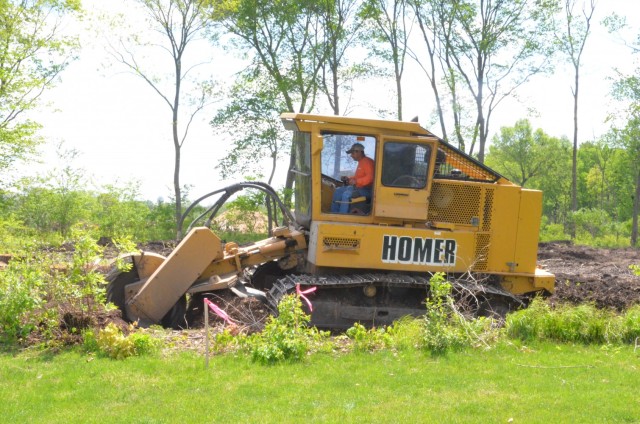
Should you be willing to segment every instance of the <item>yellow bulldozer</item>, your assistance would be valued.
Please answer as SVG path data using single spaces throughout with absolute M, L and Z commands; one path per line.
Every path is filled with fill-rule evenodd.
M 523 306 L 533 295 L 554 292 L 555 276 L 536 266 L 542 192 L 524 189 L 421 127 L 418 123 L 307 114 L 284 113 L 281 118 L 286 129 L 293 131 L 294 177 L 293 210 L 289 210 L 270 186 L 256 182 L 239 183 L 208 194 L 197 200 L 191 207 L 219 194 L 219 199 L 203 213 L 168 257 L 149 252 L 132 253 L 125 258 L 133 265 L 129 271 L 114 271 L 108 276 L 107 298 L 121 309 L 125 318 L 145 325 L 160 324 L 169 327 L 185 327 L 185 310 L 201 306 L 203 298 L 220 290 L 230 290 L 240 296 L 255 296 L 275 308 L 282 296 L 299 288 L 316 287 L 310 324 L 327 328 L 348 328 L 356 322 L 369 326 L 386 325 L 403 316 L 423 314 L 431 276 L 437 272 L 446 273 L 458 295 L 472 299 L 478 314 L 495 313 L 503 315 L 509 310 Z M 243 246 L 230 242 L 223 243 L 210 228 L 225 202 L 246 188 L 265 192 L 270 238 Z M 343 186 L 352 183 L 355 163 L 349 155 L 355 145 L 373 162 L 373 182 L 364 189 L 351 188 L 345 198 Z

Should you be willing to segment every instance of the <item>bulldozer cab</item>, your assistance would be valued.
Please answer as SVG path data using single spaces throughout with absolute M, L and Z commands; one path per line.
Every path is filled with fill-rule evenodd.
M 371 223 L 402 225 L 407 221 L 427 220 L 429 195 L 436 163 L 437 139 L 415 123 L 382 121 L 335 117 L 330 118 L 301 114 L 286 114 L 282 116 L 286 127 L 293 130 L 296 160 L 293 172 L 295 176 L 295 212 L 298 223 L 308 229 L 312 220 L 316 220 L 373 224 Z M 346 151 L 356 143 L 363 144 L 365 155 L 374 161 L 374 177 L 371 193 L 364 196 L 355 188 L 353 197 L 349 199 L 347 213 L 332 212 L 335 191 L 343 186 L 341 178 L 354 175 L 358 164 Z

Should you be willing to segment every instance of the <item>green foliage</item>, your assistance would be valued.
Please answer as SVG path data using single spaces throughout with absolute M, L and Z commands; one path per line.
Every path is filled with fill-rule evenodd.
M 248 194 L 240 195 L 232 201 L 226 203 L 223 212 L 217 216 L 213 223 L 212 229 L 224 240 L 241 243 L 247 241 L 254 241 L 264 239 L 267 235 L 268 225 L 265 204 L 265 196 L 263 192 L 250 191 Z
M 640 276 L 640 265 L 630 265 L 630 268 L 635 275 Z
M 424 317 L 424 323 L 422 339 L 422 347 L 427 350 L 433 355 L 440 355 L 472 346 L 479 342 L 484 343 L 484 335 L 491 335 L 491 320 L 483 317 L 477 318 L 466 318 L 457 311 L 451 294 L 452 286 L 447 280 L 444 273 L 435 273 L 430 280 L 430 292 L 426 302 L 427 311 Z
M 71 237 L 61 246 L 53 247 L 35 243 L 31 243 L 17 249 L 22 254 L 13 258 L 6 269 L 0 273 L 0 333 L 6 342 L 12 343 L 22 341 L 33 332 L 45 343 L 52 342 L 60 335 L 63 315 L 68 314 L 89 317 L 94 312 L 102 312 L 105 307 L 105 278 L 99 267 L 102 261 L 103 248 L 98 246 L 89 229 L 74 227 L 71 231 Z M 79 332 L 82 328 L 69 328 L 70 332 Z M 81 319 L 78 325 L 91 325 Z
M 410 316 L 406 316 L 397 320 L 390 326 L 386 327 L 386 332 L 390 337 L 390 346 L 394 349 L 399 351 L 415 349 L 421 345 L 421 343 L 423 332 L 423 319 Z
M 236 331 L 236 329 L 232 327 L 225 327 L 222 332 L 216 333 L 213 337 L 213 348 L 214 352 L 222 353 L 229 352 L 243 352 L 251 350 L 251 343 L 250 345 L 251 338 L 244 333 Z
M 127 335 L 123 334 L 122 330 L 112 323 L 109 323 L 106 327 L 98 331 L 97 336 L 92 330 L 84 332 L 84 346 L 87 351 L 103 354 L 113 359 L 121 360 L 133 356 L 149 355 L 158 352 L 161 347 L 161 340 L 158 339 L 140 329 Z
M 539 237 L 541 242 L 546 242 L 564 240 L 569 240 L 570 236 L 565 230 L 564 225 L 557 223 L 550 223 L 548 217 L 542 216 L 541 222 L 540 233 Z
M 386 327 L 376 327 L 368 329 L 359 323 L 356 323 L 346 331 L 346 335 L 353 343 L 353 349 L 357 351 L 373 351 L 386 348 L 390 346 L 392 342 L 392 337 L 387 331 Z
M 0 246 L 2 246 L 2 253 L 12 253 L 17 255 L 21 254 L 22 249 L 28 244 L 32 234 L 32 230 L 27 227 L 24 222 L 16 218 L 12 213 L 4 216 L 0 216 Z
M 580 209 L 570 215 L 570 222 L 574 223 L 576 231 L 576 236 L 575 243 L 583 245 L 591 245 L 601 247 L 620 247 L 629 245 L 629 232 L 623 223 L 618 223 L 613 220 L 606 211 L 599 209 Z
M 239 75 L 238 80 L 232 87 L 228 97 L 233 100 L 213 118 L 210 124 L 222 133 L 231 134 L 232 142 L 225 157 L 215 167 L 220 170 L 222 178 L 237 177 L 243 175 L 252 175 L 259 179 L 263 178 L 263 171 L 265 167 L 265 158 L 271 158 L 266 182 L 271 184 L 279 162 L 282 167 L 282 158 L 290 150 L 290 133 L 284 129 L 279 118 L 281 111 L 286 110 L 286 105 L 282 102 L 277 88 L 261 73 L 244 72 Z
M 33 257 L 29 260 L 13 258 L 6 269 L 0 273 L 0 334 L 4 341 L 14 342 L 32 332 L 40 322 L 39 315 L 36 310 L 44 305 L 47 281 L 52 278 L 47 266 L 51 263 L 47 261 L 39 261 Z
M 32 155 L 36 146 L 41 142 L 36 133 L 40 125 L 31 120 L 23 118 L 27 112 L 36 107 L 42 94 L 57 81 L 56 77 L 68 64 L 78 44 L 76 38 L 62 31 L 62 21 L 65 16 L 77 12 L 79 8 L 79 2 L 75 1 L 39 0 L 41 1 L 1 1 L 0 6 L 0 88 L 0 177 L 0 181 L 6 181 L 5 172 L 14 162 L 25 159 Z
M 622 320 L 621 327 L 622 327 L 621 334 L 621 343 L 637 344 L 640 337 L 640 305 L 636 305 L 625 311 L 621 319 Z M 636 273 L 640 274 L 640 270 L 636 269 Z
M 151 228 L 149 228 L 149 219 L 151 212 L 149 205 L 136 199 L 140 198 L 139 186 L 134 184 L 128 184 L 122 187 L 112 185 L 108 185 L 104 187 L 104 191 L 95 195 L 95 211 L 91 221 L 95 222 L 100 228 L 101 236 L 114 238 L 123 237 L 129 237 L 139 240 L 144 240 L 148 238 L 151 233 Z M 171 228 L 171 233 L 171 238 L 175 228 Z M 172 220 L 169 221 L 174 224 Z
M 527 309 L 520 310 L 508 315 L 505 328 L 508 337 L 525 341 L 542 340 L 589 344 L 613 344 L 633 342 L 640 334 L 640 308 L 636 307 L 630 309 L 623 314 L 618 314 L 613 311 L 598 308 L 590 304 L 585 304 L 576 306 L 566 305 L 560 305 L 553 308 L 546 302 L 541 299 L 535 298 Z
M 139 240 L 170 240 L 175 238 L 175 231 L 176 227 L 175 222 L 175 202 L 166 202 L 162 199 L 158 199 L 155 204 L 149 202 L 145 205 L 148 209 L 144 225 L 146 229 L 144 237 Z M 129 229 L 131 232 L 133 229 Z
M 251 356 L 254 361 L 264 364 L 273 364 L 286 361 L 302 361 L 314 343 L 322 342 L 327 337 L 328 333 L 318 331 L 315 327 L 309 327 L 310 316 L 303 311 L 300 299 L 297 295 L 286 295 L 278 305 L 278 317 L 269 317 L 264 329 L 261 333 L 257 333 L 251 336 L 250 343 Z
M 516 122 L 515 127 L 502 127 L 499 134 L 494 137 L 490 150 L 490 154 L 487 158 L 487 164 L 493 167 L 512 181 L 524 187 L 531 187 L 531 180 L 540 179 L 551 174 L 556 175 L 565 168 L 561 156 L 566 155 L 566 151 L 561 140 L 548 135 L 541 129 L 533 130 L 528 120 L 524 119 Z M 555 161 L 549 161 L 549 157 L 556 157 Z

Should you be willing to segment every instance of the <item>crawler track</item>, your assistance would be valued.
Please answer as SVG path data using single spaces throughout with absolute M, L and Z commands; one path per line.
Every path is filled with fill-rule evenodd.
M 296 284 L 303 288 L 316 287 L 318 292 L 308 295 L 313 305 L 311 324 L 321 327 L 330 328 L 347 328 L 357 321 L 371 326 L 391 324 L 395 320 L 406 315 L 424 315 L 424 300 L 428 294 L 430 286 L 430 275 L 426 275 L 394 273 L 359 273 L 357 274 L 323 275 L 289 275 L 277 280 L 267 294 L 267 298 L 270 308 L 276 312 L 278 304 L 284 295 L 295 292 Z M 498 303 L 503 308 L 513 309 L 522 306 L 523 302 L 488 279 L 482 283 L 468 275 L 466 276 L 451 276 L 450 280 L 454 297 L 461 310 L 471 315 L 478 313 L 483 308 L 490 308 Z

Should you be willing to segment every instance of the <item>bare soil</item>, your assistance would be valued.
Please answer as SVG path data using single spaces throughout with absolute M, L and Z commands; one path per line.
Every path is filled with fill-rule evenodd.
M 611 308 L 622 310 L 636 304 L 640 304 L 640 277 L 634 275 L 628 266 L 633 265 L 640 265 L 640 249 L 629 248 L 619 249 L 607 249 L 578 246 L 563 242 L 540 243 L 538 254 L 538 263 L 540 267 L 556 275 L 556 292 L 549 298 L 552 303 L 565 303 L 578 304 L 590 302 L 601 308 Z

